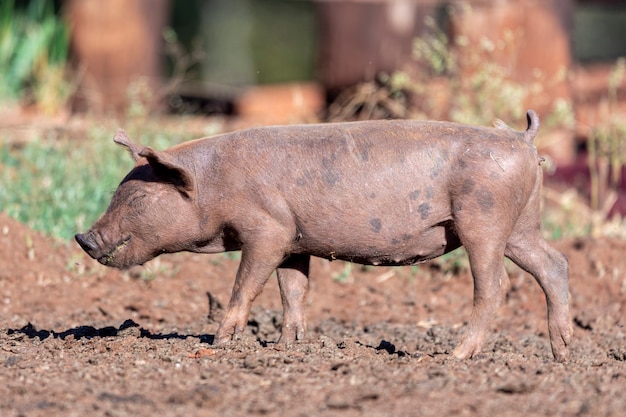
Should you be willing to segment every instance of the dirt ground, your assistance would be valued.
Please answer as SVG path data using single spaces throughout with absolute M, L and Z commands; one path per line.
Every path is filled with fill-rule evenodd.
M 403 268 L 367 268 L 323 260 L 313 261 L 311 289 L 307 310 L 310 340 L 289 346 L 276 345 L 281 318 L 281 307 L 276 281 L 272 278 L 254 306 L 246 336 L 225 348 L 210 345 L 229 295 L 238 261 L 231 256 L 183 254 L 162 256 L 145 267 L 124 272 L 107 269 L 86 258 L 75 244 L 51 240 L 0 214 L 0 416 L 151 416 L 155 415 L 378 416 L 519 416 L 623 416 L 626 409 L 626 241 L 614 240 L 570 240 L 553 242 L 570 259 L 572 319 L 575 331 L 569 364 L 553 363 L 548 340 L 544 295 L 532 278 L 508 264 L 511 288 L 494 324 L 483 354 L 461 362 L 448 356 L 461 336 L 472 305 L 472 283 L 463 258 Z

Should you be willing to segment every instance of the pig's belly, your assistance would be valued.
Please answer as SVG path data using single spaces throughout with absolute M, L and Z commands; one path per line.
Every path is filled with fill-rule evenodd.
M 425 175 L 396 170 L 404 175 L 396 175 L 392 168 L 358 172 L 324 192 L 317 188 L 303 192 L 299 196 L 315 196 L 307 198 L 294 198 L 295 193 L 285 198 L 296 223 L 297 239 L 296 246 L 301 252 L 329 259 L 341 259 L 363 264 L 382 265 L 408 265 L 431 259 L 457 248 L 459 244 L 454 228 L 450 198 L 442 179 L 437 183 L 420 180 Z
M 356 230 L 350 227 L 341 228 L 338 224 L 333 230 L 317 231 L 308 230 L 299 236 L 298 248 L 295 252 L 303 253 L 332 260 L 337 259 L 368 265 L 392 266 L 411 265 L 438 257 L 459 247 L 460 242 L 455 232 L 451 221 L 444 221 L 438 224 L 421 229 L 407 227 L 398 230 L 394 233 L 373 232 L 372 230 Z

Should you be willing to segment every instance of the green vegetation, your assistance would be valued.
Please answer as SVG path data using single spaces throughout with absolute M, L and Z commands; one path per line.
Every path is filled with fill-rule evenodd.
M 344 267 L 342 271 L 338 273 L 334 273 L 332 277 L 334 281 L 342 283 L 347 283 L 353 279 L 352 273 L 352 269 L 354 264 L 349 262 L 344 262 Z
M 2 211 L 35 229 L 60 238 L 68 239 L 76 233 L 88 227 L 107 207 L 113 192 L 133 164 L 132 160 L 124 149 L 112 144 L 112 130 L 92 129 L 87 140 L 52 139 L 29 143 L 22 146 L 16 146 L 6 143 L 0 144 L 0 207 Z M 147 141 L 130 132 L 133 139 L 160 149 L 167 147 L 175 141 L 170 137 L 157 133 Z
M 525 120 L 524 100 L 537 91 L 511 79 L 512 69 L 499 63 L 495 57 L 496 53 L 515 43 L 515 36 L 512 32 L 504 39 L 497 43 L 484 37 L 478 44 L 471 43 L 467 38 L 460 36 L 453 40 L 446 35 L 432 18 L 425 21 L 430 28 L 430 33 L 414 40 L 412 57 L 416 65 L 413 69 L 393 73 L 387 81 L 393 90 L 403 90 L 411 93 L 416 97 L 412 100 L 415 104 L 414 115 L 421 118 L 438 118 L 442 116 L 456 122 L 481 125 L 490 125 L 496 117 L 515 125 Z M 458 63 L 463 61 L 463 67 Z
M 617 192 L 622 182 L 622 171 L 626 163 L 626 123 L 621 118 L 616 110 L 618 106 L 617 91 L 619 86 L 626 75 L 626 59 L 619 58 L 608 80 L 607 103 L 608 121 L 604 124 L 593 128 L 587 141 L 588 153 L 588 161 L 591 183 L 591 209 L 593 213 L 591 221 L 591 234 L 598 234 L 602 228 L 602 224 L 608 216 L 609 211 L 617 199 Z
M 24 100 L 37 105 L 44 113 L 54 113 L 65 104 L 71 93 L 71 84 L 67 81 L 66 68 L 69 46 L 69 31 L 66 24 L 54 13 L 53 2 L 42 0 L 31 0 L 24 9 L 16 7 L 14 0 L 3 0 L 0 4 L 0 100 Z

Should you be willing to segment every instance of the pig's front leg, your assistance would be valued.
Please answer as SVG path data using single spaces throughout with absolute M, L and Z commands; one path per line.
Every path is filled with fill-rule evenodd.
M 303 310 L 309 286 L 309 279 L 310 255 L 292 255 L 276 269 L 283 307 L 283 321 L 279 343 L 290 343 L 304 338 L 306 331 L 306 325 Z
M 279 244 L 275 236 L 257 240 L 251 244 L 245 244 L 242 248 L 242 258 L 237 272 L 232 294 L 222 321 L 215 337 L 215 344 L 222 344 L 231 340 L 233 336 L 243 332 L 247 324 L 252 302 L 260 293 L 272 272 L 280 265 L 285 256 L 284 245 Z

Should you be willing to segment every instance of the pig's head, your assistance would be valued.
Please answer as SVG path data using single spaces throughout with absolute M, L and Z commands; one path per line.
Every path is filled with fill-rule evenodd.
M 196 191 L 196 181 L 189 167 L 184 166 L 176 157 L 167 152 L 161 152 L 132 143 L 121 129 L 116 135 L 114 141 L 128 150 L 136 162 L 135 166 L 119 185 L 106 212 L 102 216 L 85 234 L 76 234 L 75 239 L 88 254 L 102 264 L 118 268 L 127 268 L 131 266 L 144 263 L 162 253 L 169 253 L 184 250 L 194 241 L 194 232 L 197 228 Z

